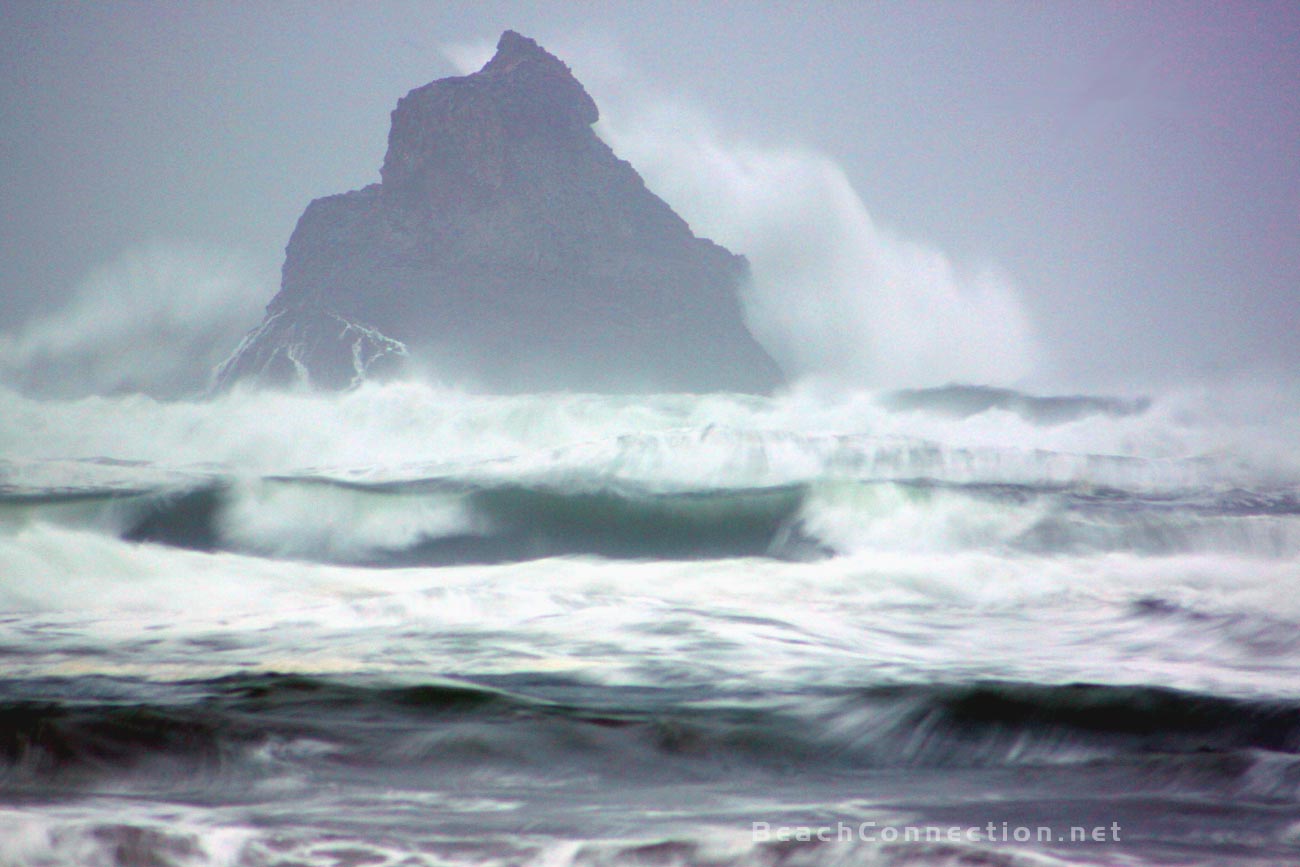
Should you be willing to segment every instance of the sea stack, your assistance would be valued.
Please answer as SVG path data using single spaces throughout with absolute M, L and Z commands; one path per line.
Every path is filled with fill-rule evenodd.
M 739 295 L 749 274 L 745 259 L 694 233 L 596 134 L 597 106 L 565 64 L 527 37 L 507 30 L 491 60 L 477 73 L 433 81 L 400 99 L 394 111 L 379 184 L 310 202 L 287 244 L 280 291 L 269 303 L 263 323 L 251 332 L 215 374 L 218 389 L 242 380 L 339 390 L 405 365 L 420 365 L 444 380 L 493 393 L 562 390 L 603 392 L 708 391 L 768 392 L 782 382 L 781 372 L 745 327 Z

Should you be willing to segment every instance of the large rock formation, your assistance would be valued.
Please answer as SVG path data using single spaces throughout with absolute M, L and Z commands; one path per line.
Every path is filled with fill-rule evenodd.
M 416 358 L 445 379 L 492 391 L 575 390 L 608 391 L 768 391 L 782 380 L 777 366 L 745 329 L 737 292 L 748 274 L 745 260 L 694 233 L 592 130 L 598 108 L 565 64 L 525 37 L 506 31 L 493 58 L 477 73 L 432 82 L 405 95 L 395 108 L 380 184 L 311 202 L 288 243 L 280 291 L 267 307 L 267 316 L 217 372 L 218 387 L 242 380 L 342 388 Z

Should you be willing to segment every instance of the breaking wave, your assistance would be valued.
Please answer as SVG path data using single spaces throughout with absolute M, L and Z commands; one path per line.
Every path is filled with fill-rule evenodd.
M 981 551 L 1054 555 L 1215 553 L 1279 559 L 1300 553 L 1300 472 L 1284 461 L 1285 444 L 1261 438 L 1256 427 L 1172 401 L 1137 404 L 1097 398 L 1037 398 L 1013 392 L 973 389 L 815 401 L 798 392 L 773 400 L 728 395 L 631 398 L 584 395 L 476 396 L 409 383 L 389 383 L 335 396 L 235 391 L 205 403 L 157 402 L 142 396 L 43 403 L 0 391 L 6 411 L 0 419 L 0 527 L 47 522 L 173 546 L 338 563 L 392 566 L 506 562 L 565 555 L 671 560 L 746 556 L 797 559 L 876 552 Z
M 1235 490 L 1144 493 L 1105 488 L 910 479 L 848 478 L 739 489 L 707 488 L 671 493 L 595 478 L 566 485 L 439 478 L 369 484 L 305 477 L 211 482 L 197 487 L 148 491 L 83 491 L 33 496 L 12 493 L 0 499 L 0 523 L 56 522 L 71 526 L 107 529 L 125 538 L 205 551 L 222 550 L 266 556 L 370 566 L 440 565 L 509 562 L 568 555 L 661 560 L 742 557 L 801 559 L 869 552 L 949 552 L 977 550 L 1006 553 L 1085 554 L 1120 552 L 1148 555 L 1215 553 L 1277 558 L 1300 556 L 1300 491 L 1288 488 L 1262 493 Z
M 750 822 L 903 821 L 889 812 L 914 805 L 918 820 L 951 824 L 1106 815 L 1159 847 L 1180 840 L 1187 802 L 1213 808 L 1216 850 L 1294 854 L 1286 820 L 1300 801 L 1300 708 L 1295 681 L 1300 492 L 1285 400 L 1256 409 L 1209 394 L 1140 402 L 952 388 L 911 395 L 795 391 L 770 399 L 733 395 L 470 395 L 407 381 L 331 395 L 233 390 L 206 402 L 162 401 L 138 395 L 42 401 L 0 390 L 0 601 L 12 620 L 0 701 L 0 861 L 59 864 L 477 863 L 640 864 L 1021 863 L 1096 854 L 1050 847 L 1010 852 L 997 846 L 781 846 L 744 837 Z

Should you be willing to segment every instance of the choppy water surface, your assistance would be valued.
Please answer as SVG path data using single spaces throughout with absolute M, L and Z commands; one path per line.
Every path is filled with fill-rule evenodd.
M 236 393 L 208 402 L 160 403 L 136 396 L 47 403 L 0 394 L 0 864 L 1283 864 L 1300 862 L 1300 486 L 1291 419 L 1184 395 L 1146 404 L 882 401 L 875 397 L 482 397 L 394 383 L 337 397 Z

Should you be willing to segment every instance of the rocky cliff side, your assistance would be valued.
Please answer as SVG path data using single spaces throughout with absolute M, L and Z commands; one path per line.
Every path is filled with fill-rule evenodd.
M 598 108 L 566 65 L 526 37 L 506 31 L 493 58 L 477 73 L 432 82 L 405 95 L 395 108 L 379 185 L 313 201 L 299 220 L 286 251 L 281 290 L 269 304 L 265 320 L 216 372 L 218 388 L 240 381 L 342 388 L 408 363 L 425 365 L 444 379 L 484 390 L 512 392 L 561 389 L 611 392 L 682 391 L 768 391 L 781 382 L 781 372 L 745 328 L 738 293 L 748 275 L 746 260 L 695 234 L 593 131 Z

